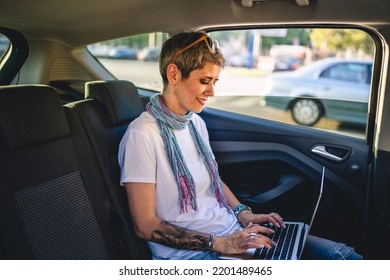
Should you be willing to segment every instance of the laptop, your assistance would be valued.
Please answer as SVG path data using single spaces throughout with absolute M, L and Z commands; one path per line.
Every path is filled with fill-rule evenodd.
M 269 249 L 264 248 L 260 249 L 248 249 L 245 254 L 231 255 L 220 255 L 220 259 L 252 259 L 275 260 L 295 260 L 300 259 L 309 230 L 313 223 L 321 198 L 323 192 L 325 175 L 325 168 L 323 165 L 321 176 L 319 189 L 315 193 L 314 199 L 308 214 L 306 222 L 290 221 L 284 221 L 286 228 L 277 228 L 270 224 L 264 225 L 274 230 L 274 233 L 266 236 L 272 239 L 277 245 Z

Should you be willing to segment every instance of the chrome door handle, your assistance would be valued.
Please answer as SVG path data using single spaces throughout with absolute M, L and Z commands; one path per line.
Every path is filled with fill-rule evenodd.
M 326 152 L 326 147 L 322 145 L 320 145 L 312 148 L 311 151 L 312 152 L 318 155 L 334 161 L 338 162 L 343 160 L 344 159 L 340 157 L 330 153 L 327 150 Z

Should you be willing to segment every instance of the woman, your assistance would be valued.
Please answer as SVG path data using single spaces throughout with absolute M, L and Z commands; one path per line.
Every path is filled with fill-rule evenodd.
M 152 97 L 146 111 L 129 126 L 121 142 L 119 152 L 119 161 L 121 168 L 121 184 L 125 186 L 128 196 L 130 210 L 137 235 L 148 241 L 154 259 L 218 259 L 218 254 L 240 254 L 251 248 L 269 247 L 276 245 L 264 235 L 273 231 L 260 225 L 268 222 L 278 227 L 284 227 L 283 219 L 277 213 L 263 214 L 254 214 L 249 207 L 242 205 L 224 182 L 219 178 L 217 165 L 210 147 L 206 125 L 196 113 L 200 113 L 210 97 L 214 96 L 214 87 L 224 66 L 224 58 L 216 42 L 203 32 L 191 32 L 176 35 L 164 43 L 160 57 L 160 71 L 164 84 L 162 93 Z M 308 241 L 312 250 L 307 250 L 310 258 L 361 258 L 351 248 L 331 241 L 310 237 Z M 318 255 L 324 250 L 336 245 L 348 253 Z

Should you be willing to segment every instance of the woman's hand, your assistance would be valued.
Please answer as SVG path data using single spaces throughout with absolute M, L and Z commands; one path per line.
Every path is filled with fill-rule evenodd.
M 230 235 L 226 236 L 215 237 L 214 250 L 219 253 L 228 254 L 238 254 L 243 253 L 247 250 L 251 248 L 270 248 L 276 244 L 272 240 L 262 234 L 272 234 L 273 230 L 259 225 L 251 224 L 250 225 L 242 230 L 243 231 L 238 231 Z
M 257 224 L 262 224 L 271 223 L 276 227 L 285 227 L 283 220 L 279 214 L 277 213 L 272 212 L 268 214 L 255 214 L 250 211 L 243 211 L 239 213 L 238 218 L 243 226 L 245 227 L 249 225 L 250 223 Z

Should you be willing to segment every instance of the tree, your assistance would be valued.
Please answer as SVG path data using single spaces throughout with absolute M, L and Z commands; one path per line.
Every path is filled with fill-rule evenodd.
M 264 36 L 262 39 L 262 48 L 265 50 L 269 50 L 272 46 L 273 45 L 300 45 L 305 46 L 310 45 L 310 30 L 306 29 L 298 28 L 289 28 L 285 37 L 270 37 Z
M 360 30 L 354 29 L 313 29 L 310 34 L 310 39 L 313 47 L 316 52 L 321 56 L 328 56 L 331 54 L 336 54 L 344 57 L 347 53 L 351 54 L 355 56 L 364 56 L 371 55 L 374 51 L 374 46 L 373 39 L 365 32 Z

